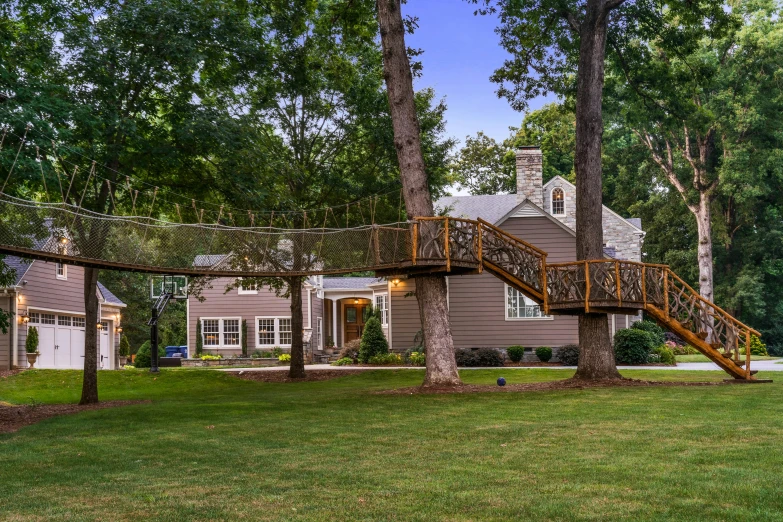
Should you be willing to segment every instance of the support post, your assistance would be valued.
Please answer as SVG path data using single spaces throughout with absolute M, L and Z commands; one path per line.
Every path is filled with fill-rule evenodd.
M 477 233 L 477 250 L 478 264 L 479 262 L 478 269 L 479 273 L 483 273 L 483 248 L 482 227 L 481 223 L 477 221 L 476 225 Z
M 377 225 L 373 225 L 373 233 L 374 249 L 375 265 L 380 267 L 381 263 L 380 245 L 379 236 L 379 228 Z
M 544 311 L 544 315 L 549 315 L 548 290 L 547 268 L 546 259 L 546 255 L 543 255 L 541 260 L 542 280 L 542 291 Z
M 751 359 L 750 342 L 751 336 L 750 331 L 746 329 L 745 334 L 746 359 L 745 370 L 745 378 L 749 380 L 751 377 L 751 371 L 750 367 Z
M 645 307 L 647 306 L 647 302 L 646 279 L 646 266 L 642 265 L 641 273 L 642 281 L 642 292 L 643 306 Z
M 446 259 L 446 271 L 450 273 L 450 249 L 449 226 L 449 219 L 447 216 L 444 220 L 444 252 Z
M 586 259 L 584 262 L 585 280 L 585 312 L 588 313 L 590 312 L 590 307 L 589 302 L 591 290 L 590 277 L 589 267 L 589 263 Z
M 667 267 L 664 271 L 663 306 L 664 311 L 667 321 L 669 318 L 669 271 Z
M 338 312 L 337 299 L 332 299 L 332 340 L 335 346 L 341 346 L 341 344 L 338 345 L 337 332 L 337 318 Z
M 412 265 L 416 265 L 417 261 L 418 239 L 418 222 L 414 222 L 412 226 Z
M 618 300 L 618 307 L 622 307 L 622 293 L 620 275 L 620 264 L 618 260 L 614 262 L 615 267 L 616 287 L 617 296 Z
M 159 373 L 158 360 L 158 310 L 154 305 L 152 308 L 152 321 L 150 333 L 150 349 L 151 364 L 150 373 Z

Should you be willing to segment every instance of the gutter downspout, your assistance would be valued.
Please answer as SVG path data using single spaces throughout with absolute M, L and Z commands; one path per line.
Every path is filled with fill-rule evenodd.
M 12 290 L 10 293 L 9 303 L 11 304 L 10 309 L 12 325 L 11 326 L 11 333 L 10 340 L 12 352 L 11 368 L 19 368 L 18 354 L 19 350 L 18 343 L 18 311 L 17 292 Z

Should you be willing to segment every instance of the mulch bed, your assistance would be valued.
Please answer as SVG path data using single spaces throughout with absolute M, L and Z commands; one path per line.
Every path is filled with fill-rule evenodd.
M 16 406 L 0 404 L 0 433 L 12 433 L 25 426 L 56 416 L 78 413 L 83 411 L 96 410 L 149 402 L 137 400 L 127 401 L 108 401 L 90 405 L 64 404 L 47 404 L 25 405 Z
M 506 367 L 513 368 L 519 367 L 523 368 L 530 367 L 562 367 L 563 365 L 558 362 L 523 362 L 517 363 L 511 362 L 507 362 L 503 365 Z
M 249 371 L 231 372 L 231 374 L 241 379 L 250 380 L 260 382 L 280 383 L 299 382 L 324 381 L 359 373 L 363 373 L 363 370 L 305 370 L 306 378 L 298 379 L 292 379 L 288 377 L 288 371 L 282 370 L 278 371 Z
M 0 370 L 0 378 L 4 379 L 20 373 L 25 370 L 23 369 L 15 369 L 13 370 Z
M 491 392 L 518 392 L 597 388 L 622 387 L 656 387 L 687 386 L 711 386 L 724 385 L 724 382 L 674 382 L 650 381 L 631 379 L 615 379 L 592 381 L 573 379 L 533 383 L 497 385 L 477 385 L 467 384 L 451 387 L 426 387 L 422 386 L 380 391 L 378 394 L 389 395 L 436 394 L 482 393 Z

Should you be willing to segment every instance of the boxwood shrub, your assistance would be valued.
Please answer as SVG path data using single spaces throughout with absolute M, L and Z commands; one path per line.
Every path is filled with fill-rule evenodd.
M 134 361 L 134 366 L 137 368 L 151 368 L 151 345 L 150 341 L 145 341 L 137 351 Z M 159 359 L 166 356 L 165 346 L 159 345 L 158 349 Z
M 645 364 L 648 360 L 649 355 L 652 351 L 656 344 L 657 337 L 650 333 L 640 329 L 631 328 L 618 331 L 614 337 L 614 347 L 616 362 L 620 364 L 634 365 Z
M 549 362 L 552 357 L 552 348 L 543 346 L 539 347 L 535 350 L 536 355 L 540 361 L 545 362 Z
M 503 360 L 502 356 L 497 350 L 490 348 L 481 348 L 477 349 L 461 349 L 456 352 L 456 361 L 458 366 L 467 367 L 496 367 L 503 366 Z
M 578 345 L 574 344 L 566 345 L 559 348 L 558 353 L 558 358 L 563 365 L 568 366 L 577 366 L 579 358 L 579 349 Z
M 508 356 L 511 361 L 517 363 L 521 361 L 523 357 L 524 353 L 524 347 L 522 346 L 517 345 L 508 347 L 506 351 Z
M 657 347 L 653 349 L 651 355 L 657 355 L 660 363 L 671 365 L 676 365 L 676 360 L 675 355 L 673 350 L 664 344 Z M 648 362 L 652 362 L 651 360 Z
M 653 321 L 643 320 L 634 322 L 630 328 L 647 332 L 654 337 L 654 346 L 658 346 L 664 344 L 666 340 L 665 331 Z

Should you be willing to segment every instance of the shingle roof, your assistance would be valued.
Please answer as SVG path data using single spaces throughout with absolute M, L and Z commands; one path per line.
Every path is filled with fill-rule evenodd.
M 15 272 L 14 284 L 18 286 L 32 262 L 31 260 L 26 260 L 16 256 L 7 255 L 3 258 L 3 262 L 12 270 Z
M 103 285 L 102 283 L 98 282 L 97 285 L 100 292 L 104 299 L 107 304 L 124 305 L 126 304 L 123 302 Z
M 642 222 L 641 218 L 625 218 L 629 223 L 635 226 L 641 230 L 642 230 Z
M 603 254 L 607 256 L 614 259 L 619 259 L 615 247 L 609 246 L 604 246 L 603 249 Z
M 479 217 L 491 223 L 496 223 L 514 209 L 519 203 L 516 194 L 502 194 L 498 195 L 452 196 L 443 197 L 436 201 L 435 206 L 439 209 L 449 209 L 448 214 L 453 217 L 471 219 L 475 220 Z
M 384 279 L 372 277 L 323 277 L 323 285 L 324 289 L 365 289 L 370 285 L 383 282 Z

